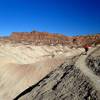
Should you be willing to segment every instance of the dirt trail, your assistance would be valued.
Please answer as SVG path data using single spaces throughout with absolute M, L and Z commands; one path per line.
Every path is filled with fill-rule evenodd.
M 98 91 L 100 91 L 100 78 L 92 72 L 92 70 L 88 68 L 88 66 L 86 64 L 86 58 L 87 58 L 90 53 L 91 55 L 91 51 L 92 53 L 95 49 L 96 51 L 96 48 L 91 49 L 88 53 L 88 55 L 81 55 L 79 59 L 77 61 L 75 65 L 77 66 L 75 67 L 78 67 L 84 74 L 85 75 L 93 82 L 93 84 Z

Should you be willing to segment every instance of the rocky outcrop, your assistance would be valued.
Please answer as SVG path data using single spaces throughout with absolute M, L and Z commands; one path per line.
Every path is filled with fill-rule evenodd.
M 90 67 L 95 74 L 100 76 L 100 56 L 98 57 L 93 58 L 95 57 L 89 57 L 87 63 L 89 65 L 89 69 Z
M 86 61 L 87 61 L 87 64 L 88 66 L 95 74 L 100 76 L 100 48 L 99 46 L 98 50 L 97 50 L 90 55 L 88 57 Z
M 90 44 L 89 45 L 96 43 L 94 44 L 100 43 L 99 39 L 100 41 L 100 34 L 93 35 L 81 36 L 70 37 L 59 34 L 50 34 L 46 32 L 38 32 L 34 31 L 32 32 L 20 32 L 22 33 L 13 32 L 11 36 L 10 37 L 11 40 L 16 41 L 26 41 L 31 42 L 37 45 L 38 44 L 46 44 L 51 45 L 49 44 L 57 45 L 55 44 L 69 45 L 76 46 L 74 45 L 78 46 L 81 46 L 86 44 Z
M 61 34 L 51 34 L 47 32 L 39 32 L 33 31 L 31 32 L 14 32 L 10 35 L 12 36 L 2 38 L 2 39 L 0 39 L 1 40 L 3 39 L 3 41 L 7 42 L 20 43 L 20 42 L 25 44 L 27 43 L 31 44 L 31 43 L 35 45 L 55 45 L 59 44 L 63 45 L 67 45 L 71 47 L 75 46 L 74 47 L 84 46 L 86 44 L 93 45 L 91 44 L 97 45 L 95 44 L 100 44 L 100 34 L 91 35 L 81 36 L 77 36 L 73 37 L 65 36 Z
M 33 31 L 35 32 L 20 32 L 22 33 L 13 32 L 11 36 L 10 37 L 11 40 L 14 41 L 20 41 L 18 42 L 22 41 L 27 42 L 25 41 L 31 42 L 37 45 L 40 44 L 54 44 L 52 45 L 60 44 L 64 44 L 65 43 L 66 44 L 69 39 L 69 37 L 66 37 L 62 35 L 58 34 L 50 34 L 46 32 L 37 32 Z
M 81 69 L 76 68 L 76 65 L 75 67 L 74 63 L 77 59 L 78 58 L 75 58 L 68 60 L 63 64 L 57 68 L 57 69 L 53 71 L 44 78 L 41 80 L 36 84 L 32 86 L 23 92 L 14 99 L 15 100 L 100 100 L 99 94 L 100 95 L 97 90 L 96 90 L 94 86 L 88 77 L 85 76 L 80 70 Z

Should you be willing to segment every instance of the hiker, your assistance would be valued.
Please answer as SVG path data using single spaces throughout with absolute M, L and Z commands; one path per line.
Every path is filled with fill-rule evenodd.
M 86 45 L 84 47 L 86 55 L 88 51 L 90 46 Z

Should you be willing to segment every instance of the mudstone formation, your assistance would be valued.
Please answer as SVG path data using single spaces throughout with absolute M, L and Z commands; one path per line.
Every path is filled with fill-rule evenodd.
M 78 46 L 82 46 L 86 44 L 90 44 L 88 45 L 95 44 L 93 45 L 100 43 L 100 34 L 93 35 L 81 36 L 75 36 L 73 37 L 69 36 L 65 36 L 61 34 L 50 34 L 47 32 L 39 32 L 34 31 L 30 32 L 14 32 L 8 37 L 0 38 L 1 42 L 3 39 L 3 43 L 4 41 L 6 42 L 21 43 L 19 42 L 27 43 L 25 42 L 30 43 L 31 43 L 35 45 L 55 45 L 59 44 L 63 45 L 76 46 L 74 45 Z

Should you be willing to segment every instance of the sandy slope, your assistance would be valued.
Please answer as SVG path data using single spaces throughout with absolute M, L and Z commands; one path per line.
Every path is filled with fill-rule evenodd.
M 0 100 L 11 100 L 27 88 L 32 85 L 39 81 L 41 79 L 51 71 L 53 70 L 63 63 L 67 57 L 70 57 L 78 55 L 84 51 L 83 49 L 74 49 L 72 50 L 67 47 L 57 46 L 41 46 L 23 45 L 19 44 L 15 45 L 9 44 L 5 44 L 7 45 L 1 45 L 0 48 Z
M 38 62 L 41 65 L 36 64 L 26 65 L 8 64 L 7 64 L 0 69 L 0 77 L 1 81 L 0 83 L 0 87 L 2 87 L 2 89 L 0 89 L 0 97 L 4 96 L 3 97 L 3 98 L 0 98 L 4 100 L 4 98 L 5 96 L 5 100 L 10 100 L 11 97 L 13 100 L 13 96 L 14 97 L 23 91 L 31 85 L 37 82 L 52 70 L 54 69 L 60 64 L 64 63 L 64 59 L 60 59 L 58 58 L 56 59 L 50 59 Z

